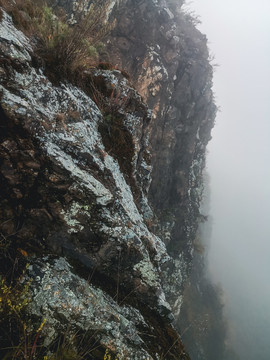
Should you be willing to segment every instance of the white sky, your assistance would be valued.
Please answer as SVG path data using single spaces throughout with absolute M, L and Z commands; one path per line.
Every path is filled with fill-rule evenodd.
M 251 349 L 255 344 L 255 338 L 248 344 L 241 345 L 239 340 L 245 330 L 244 326 L 249 326 L 249 331 L 254 331 L 254 337 L 262 338 L 258 329 L 250 330 L 250 323 L 259 322 L 263 316 L 270 323 L 270 0 L 194 0 L 188 7 L 200 15 L 202 23 L 199 27 L 208 37 L 210 50 L 215 56 L 214 62 L 220 65 L 215 71 L 214 86 L 217 102 L 221 109 L 217 116 L 215 128 L 212 133 L 213 139 L 209 145 L 208 169 L 211 178 L 212 214 L 214 218 L 214 226 L 210 252 L 210 267 L 215 280 L 221 283 L 225 291 L 227 304 L 226 310 L 232 320 L 237 321 L 235 331 L 240 353 L 244 357 L 244 347 L 249 354 L 244 360 L 270 359 L 270 342 L 262 344 L 268 350 L 268 355 L 255 356 Z M 270 337 L 270 327 L 266 335 Z

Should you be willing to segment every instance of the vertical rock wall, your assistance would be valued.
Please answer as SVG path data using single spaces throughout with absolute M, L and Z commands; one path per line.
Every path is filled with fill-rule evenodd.
M 170 254 L 177 262 L 181 259 L 182 282 L 186 273 L 190 269 L 195 235 L 201 216 L 199 209 L 203 188 L 202 173 L 205 163 L 206 146 L 211 137 L 210 135 L 214 122 L 216 111 L 212 90 L 212 67 L 209 62 L 209 56 L 206 36 L 201 34 L 195 27 L 196 20 L 183 12 L 181 7 L 182 3 L 174 1 L 128 1 L 120 3 L 113 14 L 117 19 L 117 24 L 110 42 L 110 51 L 113 61 L 130 73 L 136 87 L 153 112 L 150 133 L 150 141 L 152 148 L 152 160 L 153 170 L 149 198 L 159 225 L 152 227 L 165 243 Z M 171 290 L 172 298 L 175 291 Z M 176 282 L 181 282 L 180 278 Z

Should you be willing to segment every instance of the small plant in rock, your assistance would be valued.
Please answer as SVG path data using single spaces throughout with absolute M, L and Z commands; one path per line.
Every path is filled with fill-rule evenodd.
M 33 331 L 25 315 L 25 310 L 31 301 L 31 298 L 29 288 L 31 281 L 23 282 L 28 265 L 27 265 L 20 276 L 12 281 L 8 281 L 2 274 L 0 277 L 0 324 L 1 328 L 0 345 L 0 356 L 5 359 L 22 359 L 33 360 L 37 346 L 37 342 L 45 322 L 44 318 L 37 331 Z
M 37 330 L 33 326 L 29 320 L 25 315 L 25 309 L 31 301 L 31 298 L 29 294 L 29 289 L 30 281 L 22 285 L 17 282 L 15 286 L 6 284 L 6 279 L 2 278 L 0 284 L 0 316 L 1 320 L 0 323 L 1 328 L 0 343 L 0 355 L 2 359 L 11 360 L 19 359 L 22 360 L 33 360 L 41 357 L 44 349 L 39 347 L 38 342 L 41 336 L 42 330 L 46 322 L 46 318 L 42 320 Z
M 20 316 L 20 312 L 27 306 L 30 301 L 29 293 L 29 289 L 30 281 L 23 285 L 20 284 L 19 281 L 13 286 L 7 283 L 6 279 L 1 276 L 0 285 L 0 314 L 6 314 L 11 315 Z M 25 274 L 23 273 L 22 277 Z
M 104 360 L 120 360 L 120 355 L 118 354 L 115 355 L 110 352 L 109 349 L 106 349 L 104 356 Z

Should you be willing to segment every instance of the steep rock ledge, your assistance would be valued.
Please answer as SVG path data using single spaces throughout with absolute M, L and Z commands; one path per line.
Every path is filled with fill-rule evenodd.
M 167 295 L 176 316 L 180 312 L 179 293 L 192 265 L 193 244 L 199 222 L 203 218 L 199 210 L 203 189 L 202 171 L 205 165 L 205 154 L 216 113 L 216 108 L 212 91 L 212 67 L 209 62 L 209 56 L 206 36 L 201 34 L 196 28 L 191 17 L 182 11 L 182 2 L 160 0 L 135 2 L 131 0 L 121 1 L 115 9 L 117 24 L 110 42 L 111 55 L 118 64 L 132 74 L 136 88 L 153 111 L 150 133 L 150 142 L 152 149 L 152 179 L 149 195 L 150 202 L 157 217 L 156 226 L 152 226 L 152 230 L 159 235 L 166 245 L 168 251 L 175 260 L 174 265 L 166 271 L 166 278 L 171 278 L 173 283 L 171 287 L 167 284 Z

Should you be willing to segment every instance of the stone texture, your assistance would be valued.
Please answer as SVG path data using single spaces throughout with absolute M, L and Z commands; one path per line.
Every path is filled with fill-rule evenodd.
M 147 126 L 150 114 L 140 97 L 127 83 L 126 79 L 117 71 L 93 71 L 92 79 L 101 81 L 105 99 L 111 84 L 119 94 L 118 99 L 128 96 L 128 103 L 120 102 L 109 121 L 121 118 L 121 125 L 134 150 L 129 173 L 122 173 L 123 159 L 117 158 L 117 151 L 111 156 L 109 147 L 104 145 L 104 126 L 108 127 L 108 120 L 93 101 L 80 89 L 68 83 L 61 83 L 57 87 L 48 80 L 41 69 L 35 69 L 31 63 L 31 49 L 24 35 L 12 27 L 11 19 L 5 13 L 0 27 L 1 41 L 0 49 L 4 64 L 1 74 L 1 170 L 1 232 L 5 238 L 11 236 L 15 246 L 25 249 L 33 256 L 33 266 L 38 272 L 47 271 L 49 276 L 46 287 L 33 283 L 34 298 L 29 313 L 50 317 L 48 323 L 56 332 L 61 330 L 51 317 L 62 311 L 61 322 L 71 322 L 75 313 L 66 314 L 66 302 L 76 304 L 74 292 L 70 291 L 56 299 L 54 315 L 48 309 L 54 305 L 47 305 L 38 311 L 40 299 L 49 296 L 46 292 L 53 282 L 55 274 L 54 265 L 45 263 L 44 254 L 64 256 L 77 265 L 77 269 L 93 274 L 91 281 L 100 289 L 99 295 L 117 297 L 120 304 L 134 306 L 147 324 L 147 332 L 142 337 L 145 353 L 141 350 L 141 343 L 137 344 L 137 358 L 160 358 L 164 352 L 168 352 L 167 358 L 187 358 L 183 349 L 177 333 L 171 323 L 171 309 L 165 295 L 160 276 L 163 267 L 168 266 L 172 260 L 168 254 L 164 243 L 150 231 L 144 221 L 144 211 L 152 213 L 146 198 L 149 186 L 151 168 L 149 160 Z M 157 335 L 161 340 L 161 347 L 157 351 L 148 339 Z M 125 350 L 124 337 L 115 348 Z M 83 316 L 83 301 L 78 316 Z M 47 345 L 53 340 L 48 337 L 44 340 Z M 62 294 L 60 286 L 56 293 Z M 9 47 L 17 50 L 10 53 Z M 82 319 L 78 328 L 82 329 Z M 94 322 L 89 319 L 88 326 Z M 65 273 L 61 273 L 62 282 Z M 134 355 L 135 349 L 129 352 Z M 100 345 L 104 345 L 100 337 Z
M 112 61 L 131 75 L 133 86 L 119 70 L 90 70 L 84 73 L 84 81 L 93 84 L 98 94 L 102 94 L 102 101 L 71 83 L 52 84 L 41 68 L 35 68 L 32 61 L 33 49 L 25 35 L 15 29 L 9 16 L 4 13 L 0 26 L 0 86 L 1 118 L 0 150 L 1 202 L 0 212 L 2 236 L 13 244 L 14 248 L 26 249 L 31 263 L 28 276 L 34 278 L 32 288 L 33 300 L 28 312 L 39 319 L 46 316 L 48 320 L 45 342 L 48 346 L 69 322 L 73 330 L 93 334 L 98 329 L 98 335 L 94 337 L 102 351 L 93 358 L 103 359 L 105 349 L 111 346 L 114 353 L 119 353 L 123 359 L 189 359 L 172 322 L 179 317 L 183 285 L 192 265 L 193 241 L 201 215 L 199 209 L 203 186 L 201 176 L 205 161 L 205 151 L 216 112 L 211 89 L 212 69 L 208 61 L 206 38 L 198 32 L 181 11 L 181 4 L 176 5 L 173 1 L 139 1 L 123 0 L 111 3 L 110 13 L 118 22 L 109 41 L 108 50 Z M 74 9 L 71 1 L 61 1 L 61 5 L 71 14 Z

